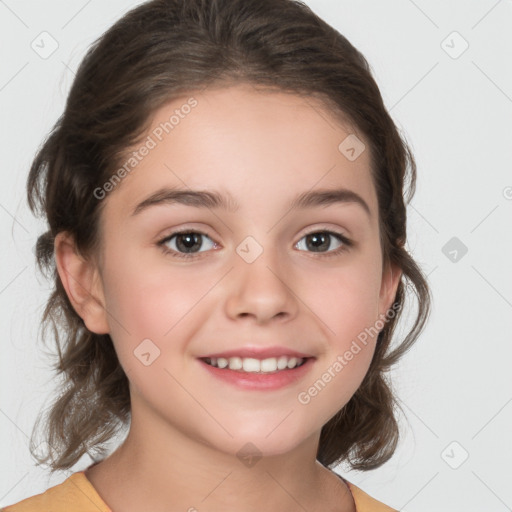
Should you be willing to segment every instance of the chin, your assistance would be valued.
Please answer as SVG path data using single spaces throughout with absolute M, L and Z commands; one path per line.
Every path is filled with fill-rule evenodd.
M 279 421 L 267 422 L 254 422 L 251 424 L 244 423 L 240 425 L 232 424 L 226 426 L 226 428 L 234 437 L 224 436 L 216 439 L 217 443 L 210 439 L 209 444 L 219 450 L 229 454 L 235 456 L 244 462 L 244 459 L 279 456 L 292 451 L 306 441 L 309 436 L 304 432 L 294 432 L 290 431 L 290 425 L 286 425 L 286 420 L 279 424 L 283 417 Z

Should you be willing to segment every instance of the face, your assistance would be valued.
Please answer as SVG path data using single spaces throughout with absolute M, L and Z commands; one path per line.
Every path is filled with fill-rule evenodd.
M 142 425 L 156 424 L 232 455 L 249 441 L 266 455 L 284 453 L 319 435 L 322 426 L 348 402 L 366 374 L 375 349 L 376 330 L 394 298 L 399 275 L 383 275 L 376 194 L 371 180 L 369 146 L 355 159 L 343 140 L 356 134 L 331 117 L 318 103 L 280 92 L 259 92 L 248 84 L 209 90 L 173 101 L 158 111 L 144 140 L 148 151 L 136 149 L 140 158 L 129 173 L 102 201 L 100 279 L 104 318 L 120 361 L 130 381 L 132 415 Z M 267 374 L 210 366 L 206 358 L 221 355 L 235 369 L 242 354 L 264 362 Z M 190 194 L 177 196 L 175 191 L 198 191 L 225 197 L 225 205 Z M 303 355 L 303 366 L 275 371 L 274 363 L 292 365 L 291 355 Z M 322 191 L 334 193 L 310 196 L 310 201 L 297 202 L 297 197 Z M 242 359 L 241 364 L 249 371 L 253 362 Z

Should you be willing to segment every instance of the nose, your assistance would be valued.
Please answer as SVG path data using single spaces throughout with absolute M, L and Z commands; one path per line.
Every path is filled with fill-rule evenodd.
M 298 299 L 294 289 L 292 273 L 279 267 L 275 259 L 268 257 L 268 251 L 264 251 L 260 257 L 251 263 L 242 260 L 238 261 L 230 275 L 229 295 L 225 305 L 227 315 L 234 320 L 250 317 L 258 324 L 263 324 L 273 321 L 289 321 L 297 315 L 298 309 Z

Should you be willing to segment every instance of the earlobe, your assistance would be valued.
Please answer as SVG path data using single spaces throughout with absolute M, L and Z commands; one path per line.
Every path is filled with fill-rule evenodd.
M 72 235 L 66 232 L 59 232 L 55 238 L 54 251 L 57 270 L 66 293 L 74 309 L 83 320 L 89 330 L 97 334 L 105 334 L 110 332 L 107 320 L 107 314 L 102 284 L 98 269 L 96 265 L 79 254 L 74 242 Z

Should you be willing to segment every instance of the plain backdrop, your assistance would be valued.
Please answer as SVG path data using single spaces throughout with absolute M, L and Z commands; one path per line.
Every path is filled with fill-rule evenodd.
M 406 415 L 400 417 L 402 437 L 394 458 L 378 469 L 364 473 L 340 466 L 335 470 L 390 506 L 409 512 L 471 512 L 512 510 L 511 430 L 512 416 L 511 347 L 512 315 L 512 128 L 512 2 L 503 0 L 456 1 L 307 0 L 309 7 L 343 34 L 367 57 L 389 111 L 414 152 L 418 166 L 417 193 L 408 208 L 408 248 L 428 277 L 434 300 L 432 315 L 423 335 L 391 375 Z M 0 86 L 1 154 L 0 219 L 1 239 L 0 316 L 2 338 L 0 414 L 0 506 L 14 503 L 63 481 L 72 471 L 58 473 L 50 479 L 48 469 L 37 467 L 28 450 L 28 440 L 38 411 L 49 403 L 56 382 L 39 338 L 39 324 L 50 286 L 36 271 L 33 245 L 44 226 L 29 213 L 25 197 L 26 176 L 34 153 L 61 113 L 77 67 L 89 45 L 130 8 L 141 2 L 84 0 L 0 0 Z M 83 470 L 92 461 L 86 456 L 71 471 Z

